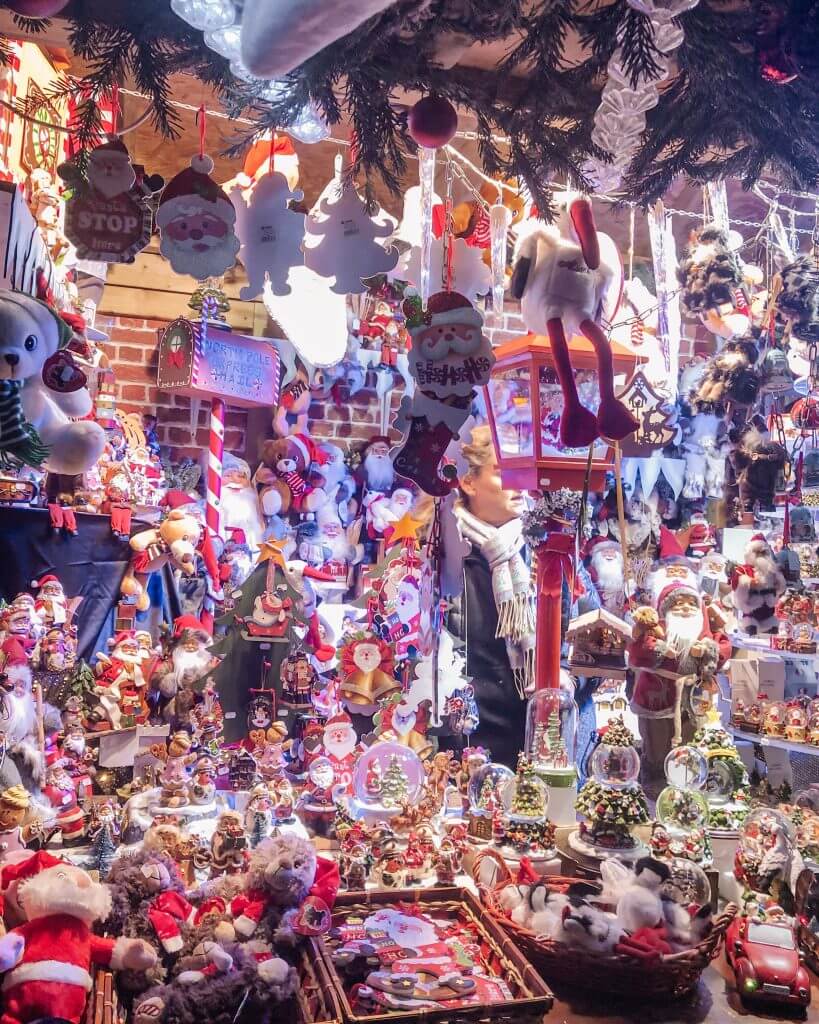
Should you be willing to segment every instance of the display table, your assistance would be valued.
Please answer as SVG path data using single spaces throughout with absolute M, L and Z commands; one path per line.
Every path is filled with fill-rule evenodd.
M 20 592 L 30 592 L 32 583 L 48 571 L 58 576 L 68 597 L 82 597 L 76 616 L 78 631 L 78 656 L 88 661 L 96 651 L 105 650 L 105 642 L 112 635 L 114 609 L 119 599 L 119 589 L 130 558 L 129 544 L 112 534 L 109 516 L 84 513 L 77 513 L 78 534 L 74 536 L 52 530 L 48 510 L 5 506 L 0 511 L 0 597 L 9 602 Z M 169 622 L 179 613 L 178 599 L 170 576 L 155 574 L 161 583 L 161 602 L 168 606 Z M 132 533 L 138 532 L 146 526 L 134 520 Z

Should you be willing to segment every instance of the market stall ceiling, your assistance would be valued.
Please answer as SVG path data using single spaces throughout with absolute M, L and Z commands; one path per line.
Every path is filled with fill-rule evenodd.
M 135 161 L 168 180 L 185 167 L 198 145 L 198 132 L 192 110 L 180 110 L 182 134 L 172 143 L 160 136 L 146 123 L 128 135 L 126 142 Z M 301 184 L 308 207 L 314 201 L 332 175 L 335 155 L 347 147 L 329 140 L 315 145 L 295 144 L 300 159 Z M 215 163 L 214 176 L 221 182 L 233 177 L 242 164 L 239 158 L 226 156 L 225 151 L 236 138 L 237 127 L 224 118 L 210 117 L 207 124 L 207 148 Z M 493 69 L 516 40 L 510 39 L 508 43 L 476 44 L 464 49 L 455 39 L 447 57 L 456 59 L 458 64 L 485 70 Z M 80 75 L 85 71 L 83 63 L 70 52 L 66 22 L 54 18 L 44 33 L 24 37 L 46 47 L 75 74 Z M 189 75 L 179 74 L 173 79 L 173 99 L 193 107 L 204 104 L 207 109 L 220 110 L 219 101 L 211 88 Z M 600 202 L 597 215 L 600 228 L 613 236 L 622 252 L 628 250 L 630 212 Z M 766 208 L 756 197 L 743 191 L 736 182 L 729 184 L 729 206 L 732 216 L 742 220 L 761 221 Z M 666 198 L 667 206 L 697 212 L 702 210 L 701 187 L 680 179 Z M 644 217 L 638 212 L 635 222 L 635 257 L 637 261 L 650 259 L 648 233 Z M 96 7 L 104 8 L 106 21 L 115 20 L 117 6 L 130 0 L 84 0 L 83 13 L 92 16 Z M 145 109 L 145 100 L 122 94 L 123 121 L 128 124 Z M 378 182 L 376 189 L 379 202 L 394 215 L 401 217 L 401 203 Z M 22 38 L 9 10 L 0 10 L 0 34 Z M 678 245 L 682 245 L 697 220 L 680 217 L 674 222 Z M 467 139 L 455 139 L 455 146 L 475 163 L 480 164 L 476 143 Z M 576 37 L 566 40 L 565 59 L 569 65 L 581 58 L 582 50 Z M 333 136 L 343 142 L 350 136 L 347 126 L 342 123 L 333 127 Z M 409 160 L 405 188 L 416 183 L 415 161 Z M 471 117 L 462 116 L 460 128 L 467 133 L 475 127 Z M 456 183 L 455 202 L 468 198 L 463 187 Z M 412 97 L 397 97 L 397 102 L 412 102 Z M 443 182 L 439 167 L 438 190 L 442 190 Z M 747 238 L 753 229 L 741 228 Z

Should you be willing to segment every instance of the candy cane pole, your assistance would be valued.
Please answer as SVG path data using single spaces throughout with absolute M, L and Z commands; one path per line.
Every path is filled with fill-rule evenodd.
M 206 528 L 212 537 L 219 536 L 221 527 L 221 498 L 224 448 L 225 415 L 226 407 L 223 399 L 213 396 L 211 406 L 206 496 Z M 212 630 L 215 602 L 208 589 L 204 598 L 202 615 L 203 625 Z

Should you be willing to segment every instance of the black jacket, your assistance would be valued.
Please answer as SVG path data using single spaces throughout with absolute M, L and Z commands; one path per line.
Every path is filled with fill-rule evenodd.
M 492 589 L 491 571 L 485 558 L 474 547 L 464 561 L 464 591 L 462 596 L 452 604 L 447 617 L 447 627 L 455 637 L 466 640 L 467 674 L 471 676 L 480 715 L 480 725 L 470 738 L 470 744 L 488 747 L 494 760 L 516 768 L 518 755 L 524 745 L 526 701 L 519 696 L 508 657 L 505 640 L 495 636 L 498 616 Z M 441 747 L 453 749 L 452 741 L 443 740 Z

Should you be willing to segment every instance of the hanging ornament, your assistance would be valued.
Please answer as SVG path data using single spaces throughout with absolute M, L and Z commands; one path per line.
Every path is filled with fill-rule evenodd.
M 77 258 L 112 263 L 132 263 L 135 255 L 147 246 L 151 232 L 151 215 L 147 201 L 153 193 L 141 171 L 138 176 L 127 150 L 120 137 L 112 136 L 107 142 L 93 150 L 89 156 L 88 181 L 82 178 L 74 161 L 61 165 L 57 172 L 71 190 L 71 197 L 66 201 L 65 222 L 65 235 L 76 248 Z
M 452 273 L 451 288 L 474 302 L 489 291 L 492 285 L 492 278 L 490 270 L 483 261 L 481 250 L 470 246 L 462 239 L 453 238 L 451 248 L 452 255 L 451 264 Z M 413 246 L 401 259 L 398 266 L 391 276 L 409 282 L 419 290 L 421 282 L 421 247 Z M 431 244 L 429 273 L 433 284 L 442 281 L 445 263 L 443 239 L 434 239 Z
M 443 147 L 454 137 L 458 123 L 457 112 L 451 103 L 443 97 L 431 95 L 420 100 L 410 109 L 408 117 L 408 131 L 413 140 L 420 146 L 430 149 L 437 149 Z
M 658 305 L 656 334 L 668 374 L 671 401 L 676 398 L 676 383 L 678 379 L 681 332 L 681 322 L 679 290 L 676 286 L 677 258 L 672 215 L 667 213 L 662 202 L 658 201 L 648 212 L 648 222 Z
M 232 0 L 171 0 L 171 9 L 180 18 L 196 29 L 209 32 L 233 25 L 236 19 L 236 10 Z
M 367 289 L 362 279 L 393 271 L 398 261 L 398 250 L 391 246 L 386 249 L 376 239 L 386 239 L 393 234 L 395 223 L 388 223 L 383 217 L 381 223 L 369 215 L 363 201 L 352 184 L 343 182 L 332 201 L 328 196 L 319 200 L 317 217 L 312 210 L 307 223 L 307 232 L 303 245 L 305 266 L 321 277 L 332 280 L 331 289 L 338 294 L 360 294 Z
M 618 396 L 635 418 L 639 425 L 636 431 L 621 442 L 621 450 L 623 455 L 643 458 L 664 447 L 674 439 L 677 431 L 672 424 L 674 417 L 674 405 L 670 405 L 664 397 L 656 392 L 641 369 L 637 369 Z
M 420 244 L 420 273 L 419 288 L 422 304 L 426 306 L 430 293 L 432 242 L 433 238 L 432 211 L 436 199 L 434 188 L 436 154 L 434 149 L 422 147 L 419 151 L 420 203 L 421 232 L 418 244 Z M 404 207 L 404 218 L 406 221 L 408 191 Z
M 283 295 L 275 295 L 269 281 L 265 283 L 263 290 L 263 302 L 269 314 L 281 327 L 300 358 L 316 367 L 334 366 L 343 359 L 347 350 L 348 336 L 346 296 L 335 292 L 330 288 L 327 279 L 320 277 L 307 267 L 299 265 L 291 269 L 288 280 L 291 291 Z
M 41 19 L 55 17 L 68 5 L 68 0 L 6 0 L 5 6 L 16 14 L 26 18 Z
M 190 166 L 175 176 L 163 190 L 156 216 L 156 224 L 160 231 L 160 253 L 168 259 L 175 273 L 191 275 L 198 280 L 220 276 L 234 265 L 240 244 L 234 230 L 236 212 L 230 200 L 220 186 L 209 176 L 214 167 L 211 158 L 201 152 L 192 158 Z
M 290 200 L 300 201 L 303 197 L 301 190 L 291 191 L 284 175 L 275 170 L 264 175 L 254 186 L 249 204 L 245 203 L 240 188 L 229 194 L 236 213 L 236 232 L 241 243 L 240 258 L 248 277 L 248 285 L 241 290 L 240 298 L 246 300 L 255 298 L 261 293 L 267 276 L 271 294 L 286 295 L 292 291 L 288 279 L 292 267 L 303 265 L 304 257 L 301 247 L 305 230 L 305 215 L 289 209 Z
M 503 314 L 504 295 L 506 284 L 506 266 L 507 234 L 512 218 L 512 212 L 502 203 L 499 197 L 498 202 L 490 208 L 490 240 L 492 287 L 492 310 L 498 316 Z
M 758 19 L 756 49 L 756 58 L 761 77 L 769 83 L 780 86 L 786 85 L 794 81 L 799 75 L 799 68 L 794 58 L 793 41 L 786 23 L 788 12 L 786 5 L 763 2 L 758 5 Z

